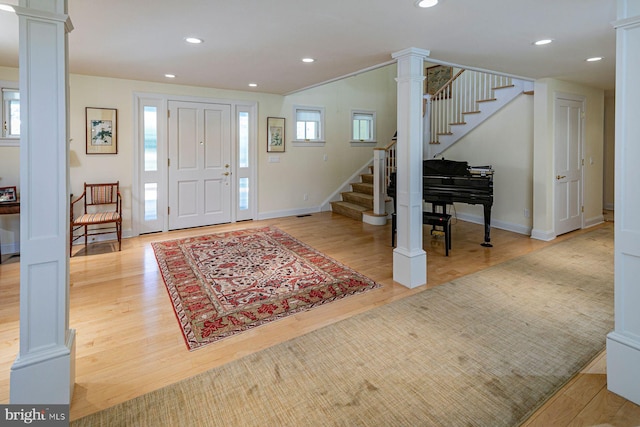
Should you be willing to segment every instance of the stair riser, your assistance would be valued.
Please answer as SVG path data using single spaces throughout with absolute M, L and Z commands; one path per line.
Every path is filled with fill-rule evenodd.
M 346 216 L 356 220 L 362 221 L 362 212 L 349 209 L 349 208 L 336 203 L 332 203 L 332 212 Z
M 363 193 L 356 193 L 351 192 L 347 193 L 342 193 L 342 200 L 348 202 L 360 205 L 365 207 L 369 209 L 373 209 L 374 202 L 371 198 L 363 197 L 361 194 Z
M 366 183 L 373 184 L 374 180 L 374 175 L 372 174 L 364 174 L 362 175 L 361 176 L 361 181 L 362 183 Z
M 356 183 L 351 184 L 351 185 L 354 192 L 358 192 L 366 194 L 373 195 L 373 187 L 371 184 L 357 183 Z

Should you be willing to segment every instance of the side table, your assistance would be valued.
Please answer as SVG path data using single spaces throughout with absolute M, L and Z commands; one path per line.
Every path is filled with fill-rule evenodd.
M 0 215 L 11 214 L 19 214 L 20 212 L 20 204 L 19 200 L 14 202 L 0 202 Z M 0 243 L 0 265 L 2 262 L 1 241 Z

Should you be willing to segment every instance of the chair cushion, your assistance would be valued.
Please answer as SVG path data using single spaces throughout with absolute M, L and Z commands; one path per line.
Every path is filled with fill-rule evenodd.
M 99 223 L 112 222 L 118 221 L 120 218 L 120 214 L 117 212 L 100 212 L 96 213 L 85 214 L 80 216 L 74 220 L 74 224 L 77 225 L 95 224 Z

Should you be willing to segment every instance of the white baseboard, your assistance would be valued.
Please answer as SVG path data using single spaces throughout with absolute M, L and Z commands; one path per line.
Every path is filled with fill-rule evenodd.
M 117 241 L 117 237 L 115 232 L 111 233 L 103 234 L 95 236 L 89 236 L 88 243 L 111 241 Z M 122 230 L 122 238 L 124 239 L 129 238 L 134 236 L 132 230 Z M 84 245 L 84 238 L 81 237 L 73 242 L 73 245 Z
M 607 210 L 613 210 L 611 211 L 615 210 L 614 208 L 614 204 L 612 203 L 605 203 L 604 205 L 604 209 Z
M 526 235 L 531 235 L 531 228 L 529 227 L 518 224 L 510 223 L 498 220 L 492 220 L 490 224 L 492 228 L 496 228 L 508 231 Z M 484 225 L 484 216 L 473 215 L 464 213 L 457 213 L 456 217 L 461 220 L 473 223 Z
M 319 206 L 315 206 L 315 207 L 286 210 L 277 211 L 263 212 L 258 214 L 258 220 L 272 219 L 277 218 L 293 216 L 304 215 L 321 212 L 321 208 Z
M 533 229 L 531 233 L 531 238 L 544 241 L 549 241 L 553 240 L 557 237 L 556 236 L 553 230 L 548 230 L 546 231 Z
M 598 216 L 591 218 L 586 219 L 585 222 L 584 228 L 589 228 L 602 223 L 604 222 L 604 216 L 602 215 L 598 215 Z

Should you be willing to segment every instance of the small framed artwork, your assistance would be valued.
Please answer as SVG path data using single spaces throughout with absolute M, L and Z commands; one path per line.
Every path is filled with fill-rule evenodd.
M 17 187 L 14 186 L 10 187 L 0 187 L 0 203 L 5 202 L 16 202 L 17 200 L 17 195 L 16 188 Z
M 425 93 L 433 95 L 441 89 L 452 77 L 452 73 L 453 69 L 449 66 L 437 65 L 430 67 L 426 68 Z M 448 98 L 451 95 L 447 92 L 444 97 Z
M 267 129 L 268 135 L 267 148 L 267 152 L 285 152 L 285 119 L 276 117 L 267 117 Z
M 97 108 L 86 107 L 86 154 L 117 154 L 117 109 Z

